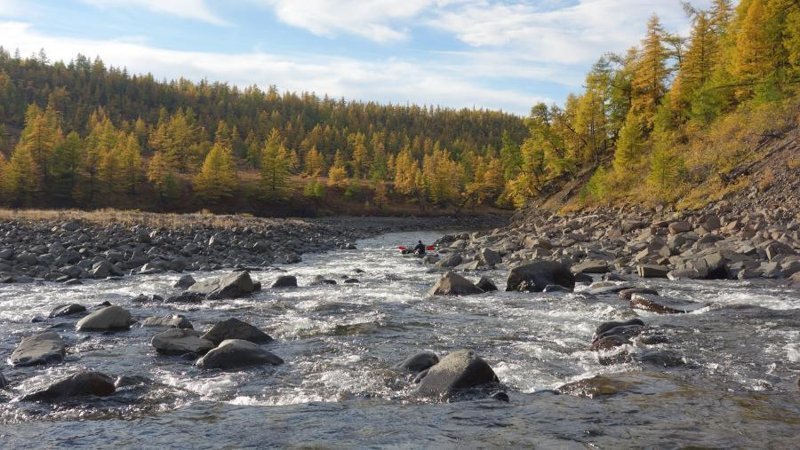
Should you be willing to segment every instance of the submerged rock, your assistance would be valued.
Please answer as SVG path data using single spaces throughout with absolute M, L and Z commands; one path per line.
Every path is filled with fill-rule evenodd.
M 657 296 L 645 294 L 632 294 L 630 303 L 632 308 L 641 309 L 661 314 L 688 313 L 706 306 L 701 303 L 691 301 Z
M 282 359 L 252 342 L 239 339 L 227 339 L 217 347 L 211 350 L 204 356 L 197 361 L 196 365 L 201 368 L 206 369 L 218 368 L 223 369 L 230 369 L 249 366 L 270 364 L 271 365 L 279 365 L 284 363 Z
M 79 314 L 86 312 L 87 310 L 85 306 L 78 304 L 66 304 L 57 306 L 50 312 L 49 317 L 52 318 L 72 315 Z
M 12 365 L 19 366 L 29 366 L 63 361 L 65 354 L 65 344 L 63 340 L 56 332 L 51 331 L 27 337 L 23 339 L 12 354 L 10 360 Z
M 76 326 L 77 331 L 97 331 L 120 330 L 126 330 L 134 322 L 129 312 L 125 309 L 115 305 L 104 307 L 94 312 L 79 320 Z
M 593 398 L 601 396 L 610 396 L 626 390 L 633 385 L 629 382 L 614 379 L 600 375 L 565 384 L 555 389 L 559 393 L 588 398 Z
M 466 390 L 499 382 L 498 378 L 490 366 L 472 350 L 459 350 L 451 353 L 446 356 L 438 363 L 419 375 L 420 382 L 415 394 L 424 397 L 448 397 Z
M 461 296 L 479 294 L 483 293 L 484 291 L 476 286 L 470 281 L 460 275 L 453 272 L 447 272 L 428 292 L 429 295 L 446 295 Z
M 619 291 L 618 294 L 619 298 L 623 300 L 630 300 L 633 294 L 643 294 L 658 295 L 658 292 L 656 290 L 648 288 L 628 288 Z
M 401 362 L 395 365 L 395 369 L 404 370 L 414 373 L 418 373 L 428 369 L 436 364 L 440 361 L 439 357 L 434 353 L 430 351 L 424 351 L 410 356 Z
M 168 315 L 167 316 L 157 317 L 148 317 L 141 323 L 141 327 L 161 327 L 180 328 L 191 329 L 194 327 L 184 315 Z
M 46 389 L 26 395 L 22 397 L 22 401 L 53 401 L 75 397 L 88 396 L 92 395 L 101 397 L 108 396 L 114 393 L 116 389 L 112 378 L 102 373 L 93 371 L 83 371 L 56 382 L 47 387 Z
M 215 344 L 208 340 L 200 337 L 200 333 L 194 330 L 186 329 L 173 328 L 157 334 L 151 340 L 151 345 L 155 348 L 158 353 L 168 355 L 179 355 L 189 353 L 203 354 L 214 348 Z
M 237 298 L 245 296 L 255 291 L 255 286 L 248 271 L 236 272 L 220 277 L 195 283 L 188 290 L 188 292 L 200 293 L 205 295 L 206 298 L 211 299 Z
M 250 341 L 256 343 L 264 343 L 272 341 L 272 337 L 250 324 L 235 318 L 231 318 L 217 323 L 208 331 L 202 335 L 202 338 L 210 341 L 217 345 L 224 341 L 229 339 Z
M 570 289 L 574 289 L 575 283 L 575 278 L 569 268 L 563 264 L 551 261 L 539 261 L 516 267 L 510 271 L 507 281 L 506 291 L 519 291 L 542 292 L 547 285 L 559 285 Z

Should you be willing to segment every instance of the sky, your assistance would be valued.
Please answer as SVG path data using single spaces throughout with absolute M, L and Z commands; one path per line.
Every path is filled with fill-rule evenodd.
M 91 58 L 99 57 L 108 65 L 127 68 L 129 73 L 152 73 L 157 79 L 187 78 L 196 81 L 204 79 L 242 86 L 277 87 L 279 91 L 310 92 L 350 100 L 501 110 L 525 116 L 538 101 L 561 104 L 570 92 L 579 92 L 585 75 L 593 63 L 605 52 L 622 52 L 641 41 L 648 17 L 657 13 L 668 30 L 686 34 L 689 26 L 679 0 L 173 0 L 0 0 L 0 46 L 28 57 L 43 48 L 51 61 L 71 61 L 78 53 Z M 711 0 L 695 0 L 693 5 L 706 8 Z

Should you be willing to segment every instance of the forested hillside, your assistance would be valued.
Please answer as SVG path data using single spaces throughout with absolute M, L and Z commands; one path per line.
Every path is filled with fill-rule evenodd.
M 521 145 L 519 170 L 510 183 L 517 185 L 519 205 L 527 198 L 542 197 L 565 185 L 572 190 L 572 208 L 623 202 L 672 203 L 691 208 L 760 181 L 754 177 L 743 177 L 739 168 L 765 156 L 761 149 L 797 124 L 800 107 L 797 84 L 800 79 L 800 2 L 789 0 L 743 0 L 736 5 L 728 0 L 714 0 L 709 10 L 699 10 L 684 4 L 692 26 L 690 37 L 674 35 L 663 28 L 657 16 L 650 19 L 643 42 L 623 55 L 604 55 L 586 76 L 584 92 L 569 97 L 563 106 L 534 105 L 530 119 L 530 137 Z M 797 172 L 800 160 L 791 158 L 782 169 Z
M 392 202 L 411 203 L 414 207 L 495 204 L 503 192 L 502 154 L 510 155 L 528 133 L 522 118 L 502 112 L 351 102 L 308 94 L 279 93 L 274 86 L 265 92 L 256 87 L 241 89 L 221 83 L 155 80 L 151 75 L 137 76 L 80 55 L 68 64 L 49 61 L 44 51 L 26 59 L 0 48 L 0 203 L 22 207 L 130 207 L 159 210 L 244 210 L 261 214 L 276 206 L 290 206 L 299 199 L 321 202 L 329 195 L 363 200 L 374 207 L 388 207 Z
M 156 80 L 150 75 L 138 76 L 80 56 L 68 64 L 49 62 L 44 52 L 25 59 L 0 48 L 0 201 L 13 206 L 129 207 L 158 210 L 244 210 L 264 215 L 277 205 L 296 205 L 298 200 L 310 208 L 347 198 L 372 212 L 401 204 L 416 209 L 489 205 L 509 207 L 544 201 L 559 192 L 558 203 L 574 208 L 622 202 L 665 203 L 692 208 L 759 181 L 739 170 L 764 156 L 759 150 L 797 124 L 800 113 L 797 84 L 800 79 L 800 2 L 789 0 L 715 0 L 707 11 L 684 4 L 692 33 L 684 37 L 666 30 L 655 15 L 649 20 L 642 43 L 623 54 L 604 54 L 587 74 L 582 93 L 569 96 L 563 106 L 535 104 L 528 119 L 487 110 L 463 110 L 353 102 L 253 87 L 242 89 L 219 83 Z M 782 170 L 796 172 L 800 161 L 790 157 Z

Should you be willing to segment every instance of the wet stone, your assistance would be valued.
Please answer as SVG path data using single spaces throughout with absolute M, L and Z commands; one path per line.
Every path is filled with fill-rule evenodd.
M 686 300 L 656 296 L 645 294 L 633 294 L 631 297 L 631 308 L 640 309 L 662 314 L 688 313 L 704 307 L 705 305 L 701 303 Z

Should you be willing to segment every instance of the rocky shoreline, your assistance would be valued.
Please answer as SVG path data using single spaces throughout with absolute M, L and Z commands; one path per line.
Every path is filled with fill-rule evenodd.
M 27 282 L 38 280 L 77 283 L 82 279 L 153 273 L 216 270 L 227 268 L 262 267 L 300 262 L 302 254 L 328 251 L 338 248 L 353 248 L 355 240 L 394 231 L 437 229 L 472 229 L 496 226 L 507 221 L 499 216 L 477 217 L 400 218 L 346 217 L 311 219 L 266 219 L 241 216 L 212 216 L 194 215 L 176 216 L 181 223 L 166 223 L 165 216 L 143 213 L 130 220 L 93 220 L 85 218 L 13 218 L 0 220 L 0 283 Z

